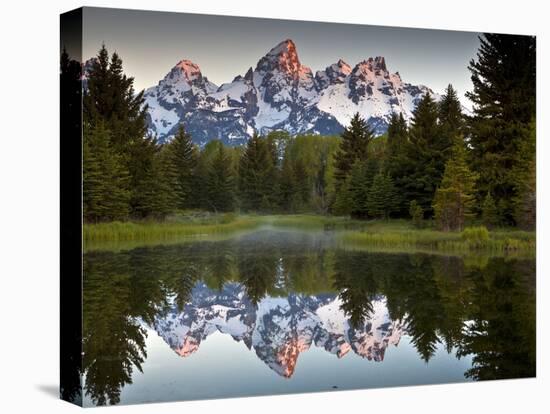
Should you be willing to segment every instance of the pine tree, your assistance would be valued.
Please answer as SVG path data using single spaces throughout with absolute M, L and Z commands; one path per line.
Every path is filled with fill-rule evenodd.
M 485 196 L 482 205 L 482 219 L 483 223 L 486 227 L 491 228 L 497 225 L 499 221 L 498 216 L 497 207 L 493 198 L 490 192 Z
M 155 201 L 147 199 L 146 194 L 151 194 L 150 197 L 155 197 L 157 193 L 151 193 L 153 190 L 150 183 L 158 184 L 160 171 L 160 167 L 154 163 L 160 148 L 156 137 L 152 136 L 147 136 L 136 140 L 129 145 L 120 155 L 125 162 L 126 167 L 129 173 L 130 205 L 132 217 L 142 218 L 150 216 L 163 216 L 164 213 L 159 214 L 150 207 L 155 205 Z
M 441 125 L 448 130 L 449 140 L 448 145 L 453 145 L 453 138 L 463 133 L 465 125 L 465 120 L 462 113 L 461 104 L 457 92 L 450 83 L 446 89 L 439 103 L 439 120 Z
M 129 209 L 128 173 L 124 167 L 119 156 L 112 150 L 109 131 L 104 128 L 103 123 L 91 128 L 87 128 L 84 133 L 83 158 L 83 197 L 84 217 L 86 221 L 121 220 L 128 216 Z
M 329 157 L 328 150 L 328 145 L 324 144 L 319 152 L 319 167 L 314 177 L 314 191 L 313 204 L 317 212 L 325 215 L 328 211 L 329 204 L 328 195 L 328 180 L 327 180 L 329 164 L 328 157 Z
M 264 196 L 262 209 L 265 211 L 272 211 L 276 209 L 278 205 L 277 197 L 279 190 L 280 172 L 282 161 L 281 153 L 284 153 L 284 148 L 286 145 L 286 138 L 285 134 L 275 134 L 271 133 L 264 140 L 264 141 L 270 155 L 271 161 L 270 163 L 269 174 L 271 182 L 271 188 L 268 195 Z
M 294 164 L 293 170 L 294 172 L 296 195 L 296 202 L 298 209 L 305 210 L 309 204 L 311 193 L 311 186 L 306 168 L 304 163 L 302 159 L 298 158 Z
M 384 217 L 385 213 L 385 205 L 386 201 L 384 191 L 384 176 L 381 172 L 374 177 L 373 183 L 368 192 L 367 204 L 367 209 L 369 216 L 376 218 L 380 218 Z
M 445 145 L 441 142 L 442 138 L 438 122 L 438 106 L 431 96 L 427 93 L 422 98 L 414 111 L 409 132 L 409 141 L 403 161 L 404 174 L 397 179 L 397 185 L 403 193 L 406 201 L 416 200 L 429 217 L 432 213 L 432 201 L 436 188 L 440 184 L 445 165 L 445 154 L 442 150 Z
M 353 165 L 349 178 L 349 187 L 347 190 L 349 193 L 351 202 L 350 213 L 353 218 L 366 218 L 368 214 L 368 201 L 369 191 L 371 183 L 368 174 L 366 161 L 361 161 L 357 160 Z
M 469 120 L 470 139 L 469 143 L 472 148 L 472 167 L 481 174 L 478 185 L 480 197 L 490 192 L 494 198 L 501 217 L 508 223 L 514 223 L 514 201 L 518 194 L 517 177 L 520 169 L 530 167 L 524 164 L 525 154 L 521 154 L 522 142 L 530 140 L 530 122 L 535 118 L 536 100 L 536 46 L 535 37 L 527 36 L 496 34 L 487 33 L 480 37 L 480 46 L 476 60 L 472 59 L 469 65 L 474 89 L 466 95 L 474 103 L 472 116 Z
M 122 59 L 114 52 L 110 58 L 104 44 L 87 69 L 86 78 L 86 85 L 83 96 L 83 125 L 84 131 L 103 125 L 102 127 L 109 131 L 110 151 L 117 155 L 124 168 L 129 174 L 129 182 L 131 215 L 143 215 L 143 209 L 139 201 L 142 197 L 139 189 L 144 187 L 144 181 L 152 181 L 146 173 L 154 170 L 150 167 L 155 151 L 155 146 L 151 144 L 153 138 L 146 138 L 146 124 L 147 108 L 144 104 L 143 91 L 136 94 L 133 87 L 134 79 L 123 74 Z
M 196 164 L 193 170 L 192 177 L 190 177 L 190 181 L 192 190 L 192 196 L 189 200 L 189 207 L 194 208 L 210 210 L 213 208 L 209 203 L 208 186 L 208 177 L 211 167 L 212 161 L 219 152 L 219 148 L 223 146 L 222 142 L 218 140 L 211 140 L 200 150 L 195 150 L 196 158 Z M 232 168 L 235 176 L 235 161 L 231 159 Z
M 195 182 L 195 169 L 197 165 L 197 154 L 196 149 L 189 134 L 187 134 L 183 126 L 180 126 L 176 135 L 169 145 L 170 161 L 172 165 L 171 172 L 174 176 L 172 177 L 173 187 L 176 196 L 178 209 L 184 209 L 193 207 L 193 194 Z
M 177 205 L 174 189 L 174 182 L 171 175 L 173 171 L 172 166 L 169 161 L 168 148 L 161 146 L 153 136 L 140 140 L 133 148 L 132 159 L 137 162 L 131 164 L 135 168 L 138 164 L 141 168 L 131 171 L 131 184 L 132 192 L 131 203 L 133 215 L 139 218 L 144 218 L 148 217 L 161 219 L 176 209 Z
M 439 119 L 440 133 L 441 137 L 439 141 L 439 149 L 443 152 L 445 159 L 449 158 L 453 143 L 455 137 L 463 135 L 465 131 L 465 121 L 463 116 L 460 102 L 456 91 L 450 83 L 444 93 L 439 104 Z
M 388 173 L 379 172 L 374 178 L 372 185 L 368 192 L 368 196 L 366 205 L 369 216 L 377 218 L 389 218 L 391 213 L 395 212 L 398 207 L 397 202 L 397 196 L 395 187 L 391 178 Z
M 248 141 L 247 146 L 241 158 L 239 168 L 239 191 L 241 195 L 242 207 L 246 210 L 269 210 L 276 206 L 276 192 L 272 190 L 276 187 L 276 178 L 273 153 L 266 140 L 256 135 Z
M 514 214 L 515 222 L 521 227 L 527 230 L 533 230 L 536 226 L 536 122 L 534 118 L 529 125 L 529 134 L 520 144 L 518 150 L 518 162 L 512 173 L 514 180 L 514 190 L 516 194 L 513 200 Z
M 522 228 L 526 230 L 535 230 L 536 226 L 536 170 L 535 163 L 530 164 L 525 181 L 522 182 L 518 195 L 515 201 L 515 219 L 517 224 Z
M 149 161 L 143 165 L 143 177 L 136 183 L 134 200 L 134 212 L 140 217 L 149 217 L 158 219 L 162 219 L 175 210 L 177 205 L 174 198 L 173 188 L 169 179 L 164 174 L 166 171 L 162 162 L 165 157 L 161 155 L 161 149 L 156 146 L 156 151 Z
M 88 130 L 83 139 L 83 215 L 85 221 L 97 221 L 101 219 L 101 205 L 103 198 L 104 190 L 102 166 L 98 157 L 100 155 L 98 150 L 97 154 L 91 149 L 90 136 L 91 130 Z M 97 143 L 94 147 L 100 147 Z
M 332 207 L 332 213 L 336 215 L 346 216 L 352 214 L 352 210 L 354 206 L 354 201 L 352 197 L 352 193 L 350 189 L 351 177 L 349 175 L 340 187 L 340 190 L 336 193 L 334 203 Z
M 207 181 L 208 205 L 215 211 L 233 211 L 235 207 L 235 181 L 230 159 L 223 146 L 224 145 L 220 145 L 218 150 L 212 161 L 208 174 Z
M 92 125 L 98 122 L 104 122 L 106 127 L 111 133 L 111 141 L 116 151 L 123 154 L 132 143 L 146 136 L 146 123 L 147 109 L 144 105 L 143 91 L 136 94 L 133 87 L 134 79 L 126 76 L 123 72 L 122 61 L 117 53 L 112 53 L 111 60 L 104 44 L 92 62 L 87 73 L 87 81 L 83 101 L 84 126 Z
M 401 216 L 406 217 L 409 207 L 408 202 L 404 196 L 403 179 L 404 181 L 410 172 L 408 169 L 407 154 L 409 142 L 408 141 L 408 129 L 406 121 L 401 113 L 398 115 L 393 113 L 388 127 L 387 150 L 384 164 L 384 168 L 393 179 L 397 191 L 396 200 L 397 206 L 396 211 Z
M 335 168 L 334 175 L 337 192 L 350 173 L 353 166 L 356 161 L 365 161 L 368 156 L 368 149 L 369 143 L 373 140 L 374 136 L 372 131 L 369 127 L 364 119 L 360 117 L 359 113 L 356 113 L 351 120 L 350 126 L 345 129 L 341 136 L 341 140 L 339 149 L 334 158 L 334 166 Z
M 176 179 L 177 177 L 177 171 L 176 167 L 172 161 L 172 153 L 170 143 L 165 143 L 160 146 L 159 150 L 155 158 L 156 163 L 155 168 L 158 168 L 158 178 L 161 183 L 163 190 L 162 196 L 164 204 L 164 209 L 167 214 L 175 212 L 178 208 L 178 196 L 176 191 L 177 183 Z
M 297 191 L 296 188 L 296 180 L 293 168 L 289 159 L 288 154 L 285 154 L 285 157 L 283 161 L 282 168 L 280 176 L 279 193 L 279 199 L 280 207 L 283 212 L 293 212 L 294 210 L 295 203 Z
M 402 113 L 396 114 L 397 113 L 392 113 L 388 127 L 387 134 L 388 158 L 391 159 L 396 157 L 402 152 L 404 148 L 407 143 L 407 125 Z
M 466 161 L 466 152 L 464 143 L 462 139 L 457 139 L 453 149 L 452 156 L 446 164 L 445 171 L 440 187 L 436 191 L 434 198 L 433 206 L 435 214 L 435 218 L 439 228 L 445 231 L 456 230 L 462 230 L 466 219 L 474 216 L 473 209 L 475 202 L 475 185 L 478 175 L 470 171 Z

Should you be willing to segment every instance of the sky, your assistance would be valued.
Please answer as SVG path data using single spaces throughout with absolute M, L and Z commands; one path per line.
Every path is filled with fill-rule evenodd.
M 472 107 L 463 94 L 472 87 L 467 64 L 476 54 L 479 43 L 479 33 L 362 25 L 237 17 L 99 8 L 85 8 L 83 15 L 83 58 L 87 59 L 96 55 L 103 42 L 110 52 L 116 51 L 122 57 L 125 73 L 135 78 L 135 89 L 139 91 L 157 84 L 177 62 L 187 58 L 200 66 L 202 74 L 217 85 L 231 81 L 238 75 L 242 75 L 273 47 L 285 39 L 292 39 L 296 45 L 300 62 L 315 71 L 323 69 L 341 58 L 353 67 L 357 63 L 369 57 L 384 56 L 389 72 L 398 72 L 406 83 L 426 85 L 440 94 L 450 82 L 456 88 L 465 107 Z

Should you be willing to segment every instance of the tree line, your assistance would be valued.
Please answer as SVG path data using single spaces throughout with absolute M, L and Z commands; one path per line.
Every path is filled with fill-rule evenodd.
M 392 114 L 387 133 L 377 138 L 364 120 L 357 113 L 339 137 L 305 135 L 292 137 L 282 130 L 252 137 L 244 147 L 231 148 L 214 139 L 199 149 L 182 126 L 171 141 L 162 144 L 147 132 L 147 110 L 142 92 L 134 93 L 133 79 L 124 74 L 120 57 L 103 46 L 86 73 L 83 103 L 83 185 L 84 217 L 87 222 L 150 218 L 161 219 L 179 210 L 202 209 L 216 212 L 239 211 L 294 213 L 299 212 L 345 215 L 360 219 L 371 218 L 410 217 L 420 226 L 424 219 L 433 219 L 442 230 L 461 230 L 469 219 L 482 220 L 487 226 L 512 225 L 533 228 L 535 224 L 536 190 L 535 172 L 535 40 L 527 36 L 485 34 L 480 37 L 480 49 L 469 65 L 474 89 L 466 94 L 474 105 L 472 113 L 464 113 L 456 90 L 450 84 L 439 101 L 427 93 L 420 98 L 408 124 L 401 114 Z M 75 73 L 62 71 L 62 77 Z

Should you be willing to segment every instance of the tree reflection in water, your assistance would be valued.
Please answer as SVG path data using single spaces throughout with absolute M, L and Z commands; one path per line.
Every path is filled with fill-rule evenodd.
M 243 284 L 248 300 L 256 306 L 264 297 L 285 297 L 296 294 L 312 297 L 316 295 L 330 294 L 338 296 L 351 328 L 360 328 L 370 317 L 374 300 L 384 299 L 391 319 L 401 320 L 421 359 L 428 363 L 440 343 L 459 358 L 473 354 L 473 363 L 464 376 L 476 380 L 535 376 L 535 261 L 496 258 L 468 261 L 456 257 L 434 256 L 422 254 L 394 254 L 344 250 L 311 237 L 301 235 L 283 236 L 276 234 L 262 238 L 254 237 L 218 242 L 204 242 L 136 249 L 122 252 L 88 252 L 84 258 L 84 307 L 83 366 L 85 377 L 85 392 L 95 405 L 118 404 L 123 386 L 131 384 L 134 369 L 140 371 L 147 356 L 145 345 L 146 331 L 144 324 L 151 325 L 174 305 L 181 311 L 193 299 L 194 286 L 203 281 L 209 288 L 219 292 L 227 282 Z M 294 301 L 292 306 L 303 306 L 300 301 Z

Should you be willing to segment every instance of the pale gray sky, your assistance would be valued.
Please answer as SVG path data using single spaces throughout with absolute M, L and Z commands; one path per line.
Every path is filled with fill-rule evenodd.
M 83 15 L 83 58 L 87 59 L 95 55 L 103 42 L 110 52 L 117 51 L 123 60 L 125 73 L 135 78 L 136 91 L 158 83 L 180 59 L 189 59 L 199 65 L 204 76 L 218 85 L 230 81 L 237 75 L 242 75 L 275 45 L 285 39 L 290 38 L 295 42 L 300 60 L 314 71 L 322 69 L 342 58 L 351 66 L 368 57 L 381 55 L 385 57 L 388 69 L 392 72 L 398 71 L 405 82 L 427 85 L 440 94 L 449 82 L 457 89 L 465 106 L 472 106 L 464 99 L 464 93 L 472 88 L 467 64 L 475 55 L 479 44 L 478 37 L 479 33 L 375 26 L 234 17 L 100 8 L 85 8 Z

